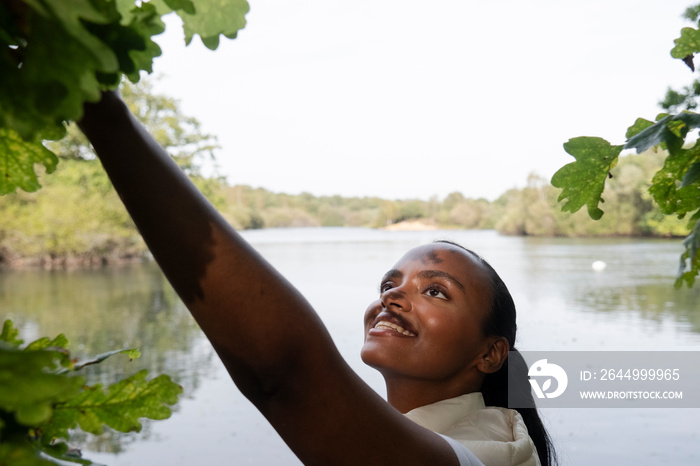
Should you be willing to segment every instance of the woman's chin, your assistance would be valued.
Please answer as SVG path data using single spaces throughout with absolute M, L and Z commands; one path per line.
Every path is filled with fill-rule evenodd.
M 374 338 L 366 338 L 360 354 L 362 361 L 369 366 L 380 371 L 392 368 L 405 357 L 405 353 L 398 351 L 394 351 L 390 344 L 384 344 L 386 339 Z M 404 357 L 402 358 L 402 353 Z

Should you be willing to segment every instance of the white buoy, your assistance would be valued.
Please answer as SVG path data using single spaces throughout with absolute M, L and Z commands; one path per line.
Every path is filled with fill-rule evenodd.
M 603 271 L 606 267 L 607 265 L 605 262 L 601 261 L 596 261 L 592 263 L 592 269 L 597 272 Z

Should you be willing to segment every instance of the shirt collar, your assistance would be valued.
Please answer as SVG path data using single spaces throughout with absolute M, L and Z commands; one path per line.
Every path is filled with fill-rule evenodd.
M 404 414 L 410 419 L 421 426 L 434 432 L 440 433 L 444 432 L 457 421 L 471 413 L 485 408 L 485 404 L 481 392 L 475 392 L 454 398 L 439 401 L 431 404 L 416 408 Z

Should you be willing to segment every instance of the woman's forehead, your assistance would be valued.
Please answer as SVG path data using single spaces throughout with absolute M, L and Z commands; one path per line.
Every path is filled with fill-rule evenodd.
M 449 243 L 431 243 L 416 247 L 408 251 L 399 261 L 396 265 L 396 269 L 410 264 L 429 267 L 435 267 L 441 269 L 449 269 L 455 273 L 462 273 L 471 276 L 475 274 L 486 276 L 486 270 L 472 253 L 458 246 L 453 245 Z

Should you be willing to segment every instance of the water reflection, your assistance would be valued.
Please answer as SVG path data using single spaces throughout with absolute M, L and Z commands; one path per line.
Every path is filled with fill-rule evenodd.
M 532 277 L 530 286 L 520 285 L 532 302 L 559 297 L 562 308 L 578 313 L 599 314 L 603 320 L 615 315 L 619 318 L 644 320 L 652 324 L 666 324 L 670 320 L 684 331 L 700 332 L 700 287 L 675 289 L 673 285 L 681 248 L 679 240 L 582 239 L 556 239 L 526 238 L 523 245 L 520 277 Z M 606 267 L 601 271 L 595 271 L 592 267 L 593 261 L 605 261 Z
M 20 334 L 27 343 L 41 336 L 54 336 L 62 332 L 68 337 L 72 354 L 81 360 L 113 349 L 135 347 L 141 349 L 142 357 L 131 362 L 124 356 L 114 356 L 101 364 L 86 367 L 84 372 L 90 384 L 101 383 L 106 385 L 143 369 L 148 369 L 151 376 L 166 373 L 182 386 L 184 397 L 191 397 L 213 368 L 214 354 L 197 326 L 158 268 L 153 264 L 140 264 L 123 267 L 88 270 L 55 271 L 31 270 L 0 273 L 0 320 L 10 318 L 20 330 Z M 92 451 L 121 452 L 129 442 L 146 440 L 150 437 L 151 423 L 146 421 L 140 434 L 122 434 L 109 430 L 97 437 L 76 432 L 75 441 Z

